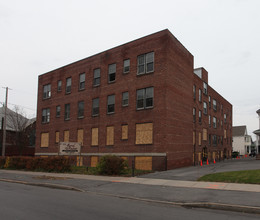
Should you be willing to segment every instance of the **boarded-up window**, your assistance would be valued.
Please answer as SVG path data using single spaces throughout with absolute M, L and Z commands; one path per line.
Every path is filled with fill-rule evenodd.
M 98 156 L 91 156 L 91 167 L 96 167 L 98 162 Z
M 69 131 L 64 131 L 64 142 L 69 142 Z
M 226 140 L 227 136 L 227 132 L 228 131 L 224 130 L 224 137 Z
M 196 134 L 197 133 L 193 132 L 193 145 L 195 145 L 196 141 L 195 143 L 196 139 Z
M 207 141 L 207 129 L 203 129 L 203 141 Z
M 135 168 L 141 170 L 152 170 L 152 157 L 136 157 L 135 160 Z
M 48 147 L 49 145 L 49 133 L 41 133 L 41 147 Z
M 106 145 L 110 146 L 113 145 L 114 145 L 114 127 L 113 126 L 109 126 L 108 128 L 107 126 L 107 132 L 106 141 Z
M 92 134 L 91 145 L 94 146 L 98 146 L 98 128 L 92 128 Z
M 77 166 L 83 166 L 83 157 L 77 156 Z
M 82 144 L 80 145 L 83 145 L 83 129 L 78 129 L 77 136 L 77 142 Z
M 58 132 L 55 132 L 55 143 L 59 143 L 59 140 L 60 132 L 56 131 Z
M 199 132 L 199 145 L 201 145 L 201 132 Z
M 136 144 L 152 144 L 153 142 L 153 123 L 146 123 L 142 124 L 136 124 Z
M 127 140 L 128 138 L 128 125 L 122 125 L 122 140 Z

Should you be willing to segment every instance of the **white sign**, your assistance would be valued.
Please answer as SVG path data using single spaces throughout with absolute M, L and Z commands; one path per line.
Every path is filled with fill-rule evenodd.
M 81 148 L 81 144 L 77 142 L 60 142 L 60 146 L 59 155 L 80 155 Z

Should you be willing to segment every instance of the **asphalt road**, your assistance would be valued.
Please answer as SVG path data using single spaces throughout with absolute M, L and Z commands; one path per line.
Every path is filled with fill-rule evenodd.
M 222 172 L 236 171 L 243 170 L 247 170 L 260 169 L 260 160 L 256 160 L 255 158 L 247 157 L 248 158 L 238 159 L 232 159 L 218 162 L 214 164 L 214 163 L 208 164 L 210 165 L 203 164 L 203 166 L 194 166 L 182 168 L 171 170 L 161 172 L 157 172 L 140 176 L 140 177 L 145 178 L 162 179 L 179 180 L 196 181 L 198 178 L 207 174 Z
M 96 193 L 67 191 L 19 184 L 0 182 L 0 193 L 1 197 L 0 202 L 0 219 L 11 220 L 15 219 L 24 220 L 36 219 L 38 220 L 45 219 L 65 220 L 78 219 L 89 219 L 93 220 L 102 219 L 141 219 L 143 220 L 164 219 L 187 220 L 185 219 L 199 220 L 203 219 L 220 220 L 230 220 L 259 219 L 259 215 L 254 215 L 239 213 L 200 209 L 189 209 L 168 205 L 164 205 L 156 203 L 131 200 L 95 194 Z

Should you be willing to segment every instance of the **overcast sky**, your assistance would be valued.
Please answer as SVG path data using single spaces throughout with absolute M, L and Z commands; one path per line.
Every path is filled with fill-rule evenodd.
M 203 67 L 209 72 L 209 84 L 233 105 L 233 126 L 246 125 L 249 134 L 260 127 L 256 112 L 260 107 L 260 0 L 254 0 L 134 0 L 128 1 L 120 0 L 37 0 L 0 0 L 0 103 L 4 102 L 5 96 L 5 91 L 2 87 L 10 87 L 8 104 L 11 109 L 14 104 L 21 106 L 26 112 L 28 117 L 35 117 L 37 101 L 37 81 L 39 75 L 65 65 L 149 34 L 168 28 L 171 32 L 194 56 L 194 67 Z

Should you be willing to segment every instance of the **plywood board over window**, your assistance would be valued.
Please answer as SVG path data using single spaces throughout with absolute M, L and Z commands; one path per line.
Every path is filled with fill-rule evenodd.
M 203 141 L 207 141 L 207 129 L 203 129 Z
M 49 145 L 49 133 L 41 133 L 41 147 L 48 147 Z
M 196 132 L 193 132 L 193 145 L 195 145 L 196 141 L 195 143 L 196 139 Z
M 92 128 L 92 134 L 91 145 L 94 146 L 98 146 L 98 128 Z
M 128 125 L 122 125 L 122 140 L 127 140 L 128 138 Z
M 152 157 L 136 157 L 135 160 L 135 168 L 141 170 L 152 170 Z
M 109 126 L 108 128 L 107 126 L 107 132 L 106 141 L 106 145 L 109 146 L 114 145 L 114 127 L 113 126 Z
M 67 130 L 68 131 L 64 131 L 64 142 L 69 142 L 69 131 Z
M 91 156 L 91 167 L 96 167 L 98 162 L 98 156 Z
M 136 124 L 136 144 L 152 144 L 153 142 L 153 123 L 145 123 L 141 124 Z
M 83 137 L 84 133 L 83 135 L 83 129 L 78 129 L 77 134 L 77 141 L 79 144 L 80 142 L 82 146 L 83 144 Z
M 201 132 L 199 132 L 199 145 L 201 145 L 201 138 L 202 140 L 201 136 Z
M 55 143 L 59 143 L 59 140 L 60 132 L 56 131 L 58 132 L 55 132 Z
M 228 131 L 224 130 L 224 137 L 226 140 L 227 136 L 227 132 Z

